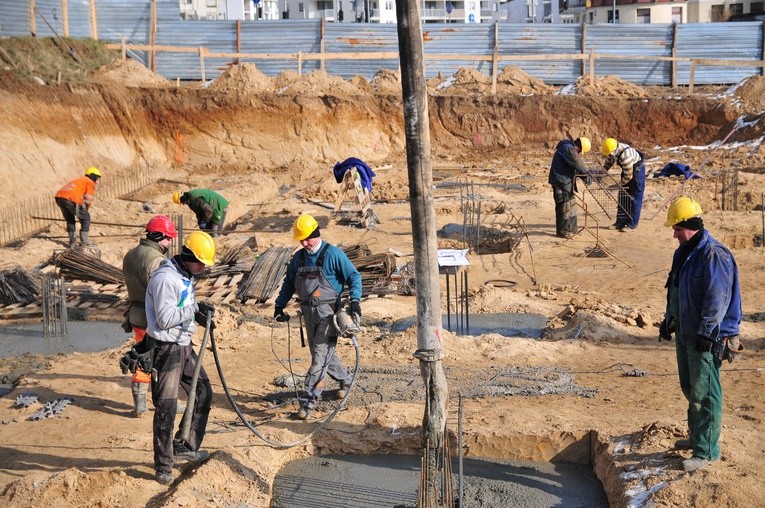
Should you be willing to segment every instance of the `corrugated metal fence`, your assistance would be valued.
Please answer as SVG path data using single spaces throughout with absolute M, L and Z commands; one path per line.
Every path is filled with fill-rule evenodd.
M 114 43 L 124 40 L 127 45 L 164 45 L 153 62 L 147 49 L 128 49 L 129 54 L 168 79 L 199 80 L 203 77 L 212 79 L 229 65 L 238 61 L 255 63 L 262 72 L 272 76 L 288 69 L 305 72 L 322 68 L 321 53 L 326 56 L 323 68 L 328 72 L 345 78 L 360 75 L 370 79 L 381 68 L 398 69 L 396 26 L 387 24 L 324 23 L 319 19 L 268 21 L 204 21 L 180 20 L 179 0 L 0 0 L 0 36 L 54 35 L 97 39 Z M 636 84 L 651 85 L 735 83 L 749 76 L 762 74 L 763 46 L 763 22 L 732 23 L 620 25 L 480 24 L 425 24 L 423 28 L 426 68 L 426 77 L 449 76 L 461 67 L 473 68 L 489 75 L 507 65 L 516 65 L 532 76 L 551 84 L 567 84 L 588 73 L 591 60 L 587 55 L 595 53 L 594 76 L 614 75 Z M 747 63 L 719 66 L 706 62 L 696 67 L 688 59 L 740 60 Z M 365 59 L 357 53 L 389 53 Z M 332 58 L 333 53 L 353 54 L 343 58 Z M 247 58 L 245 54 L 269 55 L 259 58 Z M 681 59 L 673 64 L 672 57 Z M 214 56 L 204 57 L 204 51 Z

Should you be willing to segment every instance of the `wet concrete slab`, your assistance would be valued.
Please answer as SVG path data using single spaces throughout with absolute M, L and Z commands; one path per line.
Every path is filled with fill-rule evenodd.
M 312 457 L 290 462 L 276 475 L 271 506 L 275 508 L 293 508 L 310 506 L 314 508 L 357 507 L 403 508 L 416 506 L 420 471 L 420 457 L 402 455 L 334 456 Z M 465 457 L 463 465 L 462 501 L 460 507 L 506 507 L 545 508 L 554 506 L 561 508 L 607 508 L 609 503 L 602 485 L 595 476 L 590 466 L 582 464 L 491 460 Z M 454 499 L 459 497 L 459 475 L 453 474 Z M 458 465 L 455 459 L 452 472 L 458 473 Z
M 39 355 L 49 355 L 66 354 L 76 352 L 93 352 L 116 348 L 132 337 L 121 329 L 119 321 L 68 321 L 67 326 L 68 335 L 66 338 L 59 336 L 45 338 L 43 324 L 21 324 L 0 326 L 0 358 L 10 358 L 26 354 Z
M 449 330 L 464 335 L 471 335 L 475 336 L 494 333 L 507 337 L 541 338 L 548 320 L 546 316 L 528 313 L 470 314 L 466 320 L 457 320 L 456 313 L 452 313 L 450 319 L 446 314 L 442 315 L 442 326 L 445 330 Z M 412 316 L 395 321 L 391 327 L 391 331 L 399 332 L 416 325 L 416 317 Z M 459 323 L 463 323 L 461 329 Z

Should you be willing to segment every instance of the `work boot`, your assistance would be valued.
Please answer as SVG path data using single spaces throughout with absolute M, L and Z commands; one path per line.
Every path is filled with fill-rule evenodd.
M 675 442 L 674 447 L 674 448 L 679 450 L 688 449 L 692 449 L 693 447 L 692 443 L 690 439 L 680 439 Z
M 202 450 L 192 451 L 187 444 L 181 441 L 175 441 L 173 444 L 173 456 L 174 460 L 188 460 L 201 461 L 206 460 L 209 456 L 209 452 Z
M 90 242 L 89 237 L 89 231 L 84 230 L 80 230 L 80 242 L 83 247 L 88 246 L 92 246 L 96 244 Z
M 156 481 L 162 485 L 168 485 L 172 484 L 174 480 L 174 476 L 170 473 L 162 472 L 156 472 L 155 477 Z
M 144 416 L 148 411 L 146 402 L 148 389 L 148 383 L 133 382 L 131 385 L 134 403 L 134 407 L 133 416 L 138 417 Z
M 68 247 L 71 249 L 75 248 L 77 244 L 76 237 L 76 232 L 73 230 L 69 231 L 68 232 Z
M 682 461 L 682 467 L 686 472 L 690 472 L 705 467 L 711 463 L 711 461 L 701 458 L 693 457 Z
M 299 420 L 306 420 L 310 414 L 311 413 L 311 409 L 307 408 L 301 408 L 297 414 L 296 413 L 296 418 Z

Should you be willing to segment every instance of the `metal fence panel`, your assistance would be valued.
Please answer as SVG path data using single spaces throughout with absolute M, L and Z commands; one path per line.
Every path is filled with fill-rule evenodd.
M 13 36 L 30 36 L 29 3 L 22 1 L 8 1 L 4 0 L 0 2 L 0 36 L 6 37 Z
M 365 53 L 370 52 L 391 52 L 398 53 L 398 35 L 396 25 L 387 24 L 383 25 L 373 25 L 365 23 L 326 23 L 325 28 L 325 49 L 326 53 L 351 52 Z M 399 66 L 399 59 L 397 57 L 392 59 L 356 60 L 327 60 L 325 68 L 328 73 L 346 78 L 360 75 L 370 81 L 380 69 L 388 69 L 397 70 Z M 317 47 L 319 42 L 317 38 Z
M 586 27 L 586 52 L 593 48 L 596 54 L 604 54 L 664 57 L 672 56 L 672 24 L 600 24 Z M 671 63 L 659 61 L 617 60 L 600 59 L 595 61 L 595 75 L 600 76 L 613 75 L 630 82 L 643 85 L 671 85 Z M 585 70 L 589 74 L 589 63 Z
M 241 21 L 240 41 L 241 53 L 254 53 L 269 54 L 282 53 L 297 54 L 302 51 L 304 53 L 320 53 L 321 21 L 316 19 L 291 19 L 279 21 Z M 286 70 L 298 71 L 298 60 L 286 60 L 248 59 L 241 61 L 254 63 L 261 72 L 271 76 L 275 76 Z M 320 60 L 304 60 L 302 64 L 302 72 L 306 73 L 320 68 Z
M 565 25 L 508 23 L 499 23 L 498 47 L 500 56 L 525 55 L 581 54 L 581 26 L 570 24 Z M 499 67 L 500 72 L 506 66 L 512 65 L 518 67 L 531 76 L 543 80 L 549 84 L 567 84 L 576 80 L 581 74 L 581 60 L 559 60 L 542 59 L 533 61 L 525 60 L 502 60 Z
M 428 60 L 426 55 L 431 54 L 447 55 L 451 54 L 472 55 L 491 55 L 493 51 L 494 29 L 493 25 L 487 24 L 461 24 L 439 23 L 423 25 L 423 39 L 425 58 L 425 78 L 436 77 L 440 73 L 445 77 L 452 75 L 460 68 L 467 68 L 477 70 L 486 75 L 490 75 L 492 68 L 491 62 L 487 61 L 447 60 Z
M 703 23 L 678 25 L 677 56 L 682 57 L 721 59 L 746 59 L 755 60 L 765 58 L 762 52 L 763 44 L 763 22 L 733 22 L 731 23 Z M 737 83 L 748 77 L 760 74 L 762 68 L 753 66 L 741 67 L 696 65 L 694 84 L 730 84 Z M 678 67 L 678 82 L 684 84 L 690 83 L 690 63 L 679 62 Z

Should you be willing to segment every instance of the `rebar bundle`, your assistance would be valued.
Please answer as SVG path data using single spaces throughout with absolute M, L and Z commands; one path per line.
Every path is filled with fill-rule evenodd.
M 74 280 L 88 280 L 106 284 L 124 284 L 124 279 L 122 270 L 80 250 L 69 249 L 64 251 L 55 257 L 54 262 L 58 268 L 61 276 Z
M 24 304 L 35 302 L 40 293 L 41 289 L 40 282 L 38 279 L 19 267 L 0 271 L 0 303 L 7 305 L 19 303 Z
M 238 247 L 226 253 L 221 260 L 211 267 L 206 270 L 199 278 L 208 278 L 217 277 L 222 275 L 242 273 L 251 271 L 255 262 L 256 256 L 251 247 L 252 243 L 257 250 L 257 242 L 253 242 L 255 237 L 252 237 Z
M 255 262 L 246 279 L 241 283 L 236 297 L 244 304 L 250 299 L 254 299 L 258 303 L 265 303 L 273 294 L 280 285 L 285 274 L 292 254 L 292 249 L 285 247 L 273 247 L 266 250 Z

